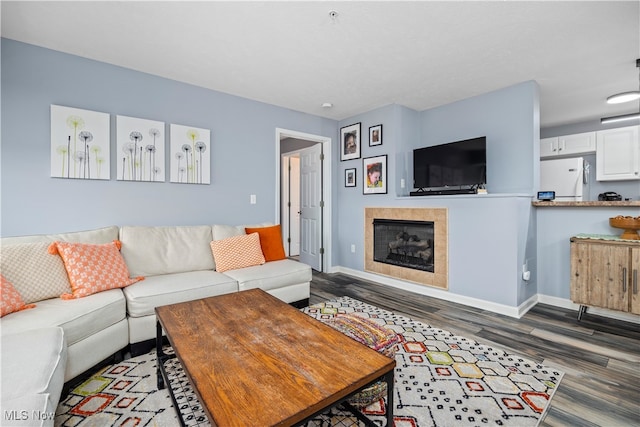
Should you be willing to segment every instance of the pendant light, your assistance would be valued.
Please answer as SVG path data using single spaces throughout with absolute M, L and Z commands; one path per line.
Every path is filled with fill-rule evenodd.
M 640 99 L 640 90 L 636 91 L 632 91 L 616 94 L 611 96 L 607 98 L 607 103 L 612 104 L 617 104 L 636 100 Z M 601 124 L 605 124 L 631 120 L 640 120 L 640 100 L 639 102 L 639 111 L 636 113 L 627 114 L 618 116 L 606 117 L 601 119 Z M 640 58 L 636 60 L 636 66 L 639 70 L 639 90 L 640 88 Z

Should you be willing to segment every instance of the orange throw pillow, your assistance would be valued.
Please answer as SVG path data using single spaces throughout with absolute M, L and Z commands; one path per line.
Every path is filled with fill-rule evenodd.
M 244 228 L 247 234 L 258 232 L 260 239 L 260 244 L 266 261 L 272 261 L 285 259 L 286 256 L 282 240 L 281 226 L 279 224 L 274 226 L 255 228 Z
M 216 267 L 216 271 L 220 272 L 264 264 L 265 260 L 260 245 L 260 240 L 257 232 L 252 234 L 235 236 L 225 239 L 213 241 L 210 244 Z
M 130 278 L 127 266 L 120 252 L 121 244 L 117 239 L 112 242 L 105 244 L 95 244 L 73 243 L 56 241 L 50 245 L 48 250 L 50 254 L 59 254 L 63 260 L 71 285 L 72 293 L 60 295 L 62 299 L 75 299 L 111 289 L 122 288 L 144 279 L 143 277 Z
M 22 297 L 10 281 L 7 280 L 4 276 L 0 275 L 0 293 L 1 303 L 0 318 L 11 313 L 35 307 L 35 304 L 30 304 L 26 305 Z

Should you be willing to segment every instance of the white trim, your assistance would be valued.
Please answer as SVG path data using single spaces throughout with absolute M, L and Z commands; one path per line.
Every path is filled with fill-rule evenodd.
M 382 284 L 387 285 L 415 293 L 440 299 L 486 310 L 511 317 L 517 318 L 521 317 L 520 308 L 509 306 L 475 298 L 468 297 L 442 290 L 412 283 L 397 279 L 372 273 L 356 270 L 346 267 L 339 266 L 334 269 L 338 272 Z
M 377 283 L 390 286 L 411 292 L 485 310 L 515 318 L 520 318 L 538 303 L 544 304 L 576 311 L 576 318 L 579 305 L 567 299 L 539 294 L 534 295 L 518 306 L 514 307 L 465 296 L 389 277 L 340 266 L 337 266 L 331 269 L 330 273 L 341 273 Z M 629 313 L 615 311 L 594 307 L 588 307 L 588 313 L 623 321 L 640 324 L 640 316 Z
M 280 160 L 281 156 L 280 147 L 280 143 L 281 139 L 289 137 L 322 143 L 322 150 L 324 155 L 323 170 L 323 199 L 324 203 L 323 216 L 323 245 L 324 249 L 323 264 L 323 272 L 331 271 L 333 268 L 331 264 L 331 253 L 332 243 L 331 239 L 332 221 L 332 160 L 332 138 L 279 128 L 275 128 L 275 143 L 276 179 L 275 224 L 280 222 L 280 202 L 281 179 Z

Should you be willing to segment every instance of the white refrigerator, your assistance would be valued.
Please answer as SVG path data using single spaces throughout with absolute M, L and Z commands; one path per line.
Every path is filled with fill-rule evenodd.
M 584 177 L 584 161 L 582 157 L 571 158 L 547 160 L 540 161 L 540 191 L 555 191 L 555 201 L 583 201 Z

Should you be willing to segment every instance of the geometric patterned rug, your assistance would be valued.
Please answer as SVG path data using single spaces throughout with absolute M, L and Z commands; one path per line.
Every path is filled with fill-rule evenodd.
M 549 406 L 550 401 L 562 378 L 563 372 L 536 363 L 519 356 L 509 354 L 494 347 L 482 345 L 474 341 L 405 317 L 347 297 L 341 297 L 334 300 L 304 308 L 304 312 L 320 320 L 328 320 L 337 313 L 353 313 L 370 319 L 382 326 L 393 330 L 400 336 L 401 340 L 396 356 L 394 399 L 394 426 L 399 427 L 451 426 L 475 425 L 516 426 L 537 426 L 543 418 Z M 384 399 L 362 411 L 379 425 L 386 424 Z M 349 414 L 333 410 L 344 417 Z
M 394 427 L 458 426 L 538 426 L 549 407 L 550 401 L 562 378 L 563 373 L 490 346 L 485 346 L 470 340 L 373 306 L 348 297 L 341 297 L 334 300 L 304 308 L 303 312 L 324 322 L 338 313 L 353 313 L 370 319 L 382 326 L 393 330 L 402 338 L 396 353 L 394 399 Z M 167 390 L 157 390 L 155 349 L 147 354 L 126 360 L 104 368 L 73 390 L 57 407 L 55 425 L 67 427 L 112 426 L 178 426 L 178 419 Z M 177 359 L 172 359 L 166 363 L 170 386 L 174 391 L 178 405 L 187 426 L 209 427 L 210 424 Z M 361 426 L 361 422 L 348 412 L 335 408 L 309 422 L 306 427 Z M 361 411 L 380 426 L 386 425 L 386 399 L 382 399 Z

